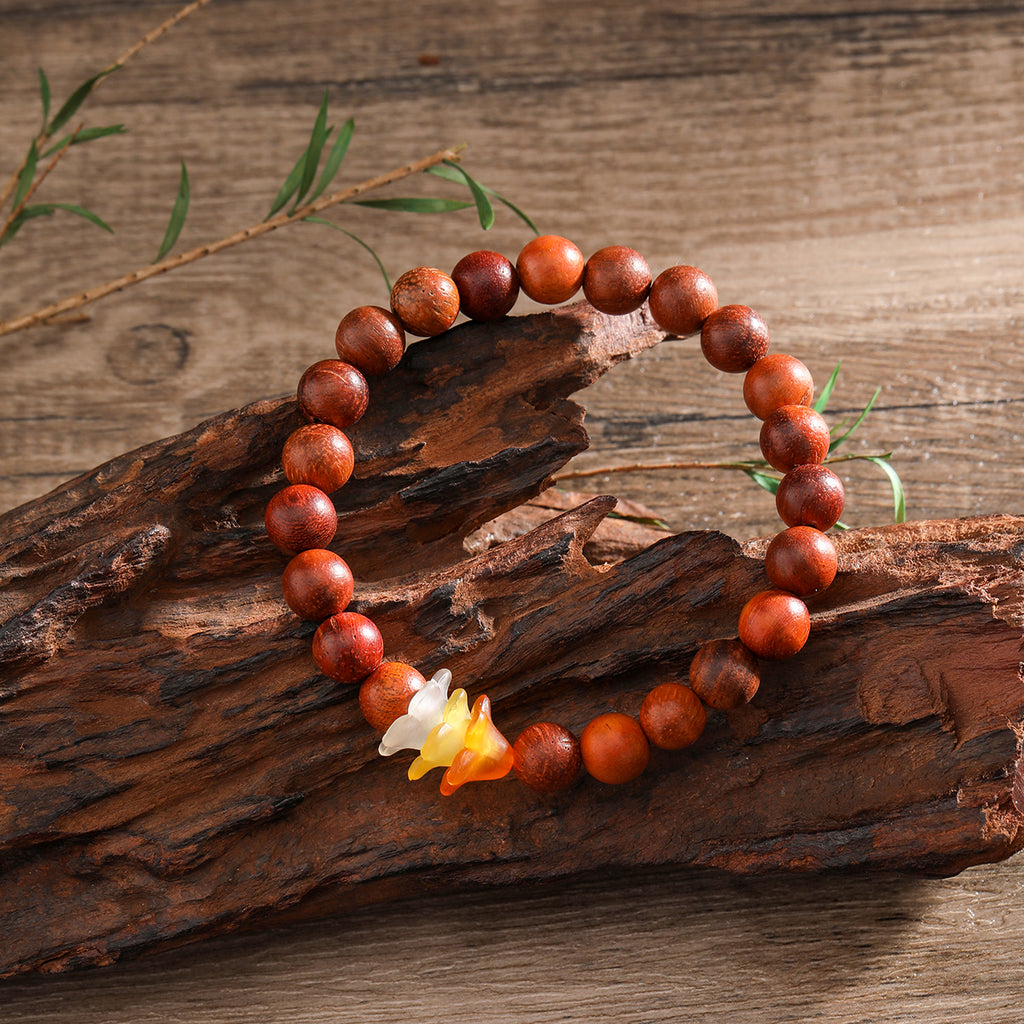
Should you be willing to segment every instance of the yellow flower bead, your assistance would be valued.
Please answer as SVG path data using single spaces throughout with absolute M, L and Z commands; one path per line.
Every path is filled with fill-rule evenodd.
M 465 745 L 466 732 L 471 720 L 467 694 L 464 689 L 458 689 L 449 698 L 443 710 L 442 721 L 433 728 L 422 745 L 419 756 L 412 762 L 408 774 L 409 780 L 417 780 L 435 767 L 448 767 Z

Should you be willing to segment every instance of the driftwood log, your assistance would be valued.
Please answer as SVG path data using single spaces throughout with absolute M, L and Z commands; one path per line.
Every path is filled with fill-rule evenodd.
M 697 746 L 683 753 L 656 752 L 645 776 L 622 788 L 584 780 L 568 794 L 544 798 L 509 780 L 439 797 L 433 774 L 415 785 L 404 781 L 405 759 L 382 760 L 354 693 L 319 676 L 308 655 L 312 625 L 296 621 L 279 598 L 281 558 L 264 537 L 261 510 L 279 484 L 278 453 L 299 419 L 293 399 L 260 402 L 114 460 L 0 519 L 0 975 L 113 961 L 123 954 L 432 890 L 543 879 L 613 867 L 705 865 L 736 872 L 859 866 L 945 873 L 1008 856 L 1023 845 L 1024 788 L 1016 775 L 1024 715 L 1020 665 L 1024 519 L 1000 516 L 858 531 L 840 537 L 841 573 L 832 589 L 812 603 L 813 637 L 799 657 L 764 667 L 761 689 L 751 706 L 713 717 Z M 742 546 L 719 533 L 661 534 L 608 516 L 615 499 L 600 496 L 576 504 L 547 488 L 552 474 L 586 444 L 582 409 L 567 396 L 663 338 L 644 313 L 611 320 L 582 305 L 490 326 L 467 325 L 411 348 L 397 372 L 373 385 L 370 412 L 352 433 L 359 459 L 356 478 L 338 495 L 338 542 L 360 581 L 355 603 L 381 626 L 389 655 L 431 670 L 446 664 L 471 694 L 490 693 L 499 726 L 512 737 L 528 722 L 549 717 L 577 729 L 604 708 L 636 711 L 645 690 L 658 681 L 684 678 L 698 644 L 735 633 L 738 609 L 762 583 L 759 543 Z

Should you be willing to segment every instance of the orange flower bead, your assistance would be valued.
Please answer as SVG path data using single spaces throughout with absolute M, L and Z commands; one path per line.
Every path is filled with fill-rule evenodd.
M 585 259 L 579 248 L 569 240 L 556 235 L 545 235 L 533 239 L 524 246 L 517 259 L 516 266 L 521 288 L 526 295 L 540 303 L 552 305 L 567 301 L 578 291 L 583 281 Z
M 633 780 L 643 773 L 649 762 L 650 750 L 648 740 L 640 724 L 636 719 L 618 712 L 609 712 L 598 716 L 589 722 L 579 738 L 583 763 L 589 773 L 599 781 L 609 784 L 622 784 Z
M 790 593 L 779 590 L 767 590 L 754 595 L 742 609 L 739 620 L 739 636 L 743 644 L 759 657 L 774 660 L 791 657 L 802 649 L 808 638 L 810 629 L 810 617 L 807 607 L 801 599 Z
M 674 683 L 664 683 L 652 689 L 645 698 L 639 716 L 640 724 L 651 743 L 659 748 L 671 750 L 683 749 L 696 741 L 703 731 L 706 721 L 706 712 L 699 698 L 690 687 Z
M 466 730 L 464 747 L 456 756 L 444 773 L 440 786 L 441 795 L 449 796 L 468 781 L 493 781 L 504 777 L 512 769 L 513 761 L 512 747 L 492 722 L 489 697 L 482 695 L 474 702 L 469 725 Z

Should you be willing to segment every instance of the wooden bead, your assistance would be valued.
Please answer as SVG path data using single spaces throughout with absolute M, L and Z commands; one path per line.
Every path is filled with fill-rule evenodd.
M 659 748 L 673 750 L 685 748 L 695 742 L 703 731 L 706 721 L 706 712 L 699 698 L 690 687 L 674 683 L 664 683 L 652 689 L 645 698 L 639 716 L 640 724 L 651 743 Z
M 569 240 L 556 235 L 545 235 L 533 239 L 524 246 L 517 259 L 516 266 L 521 288 L 526 295 L 537 302 L 551 305 L 565 302 L 578 291 L 582 283 L 585 264 L 585 259 L 579 248 Z
M 300 552 L 291 559 L 285 568 L 282 580 L 282 592 L 285 601 L 295 614 L 304 619 L 319 622 L 345 610 L 352 599 L 354 586 L 352 574 L 345 560 L 330 550 L 314 548 Z
M 387 373 L 398 365 L 404 353 L 406 344 L 405 333 L 398 318 L 390 311 L 378 306 L 364 305 L 350 310 L 341 320 L 336 330 L 335 343 L 337 352 L 340 359 L 354 366 L 365 376 L 379 376 Z
M 683 265 L 672 267 L 662 272 L 652 283 L 649 298 L 650 311 L 656 322 L 666 331 L 679 337 L 685 337 L 700 330 L 706 318 L 716 309 L 718 302 L 717 292 L 709 277 L 697 268 Z
M 265 512 L 265 528 L 270 541 L 285 554 L 290 555 L 312 548 L 325 548 L 334 537 L 337 526 L 337 516 L 331 499 L 318 488 L 303 484 L 294 484 L 286 487 L 277 493 L 270 501 Z
M 650 747 L 645 733 L 636 719 L 618 712 L 609 712 L 598 716 L 589 722 L 580 736 L 581 753 L 584 766 L 593 777 L 606 784 L 623 784 L 637 778 L 646 768 L 650 758 Z
M 363 615 L 352 612 L 343 612 L 332 616 L 322 623 L 315 633 L 312 646 L 312 655 L 320 671 L 335 681 L 353 685 L 359 683 L 379 667 L 383 658 L 383 642 L 380 632 L 372 621 Z
M 510 261 L 499 253 L 487 250 L 481 250 L 466 255 L 456 264 L 451 276 L 458 289 L 462 312 L 472 320 L 488 322 L 500 320 L 512 309 L 518 297 L 520 287 L 518 273 Z
M 767 590 L 754 595 L 741 610 L 739 621 L 739 634 L 741 642 L 758 657 L 773 660 L 788 658 L 800 651 L 808 639 L 810 628 L 810 617 L 807 607 L 801 599 L 790 593 L 780 590 Z
M 383 734 L 395 720 L 407 713 L 411 699 L 426 683 L 424 676 L 412 666 L 398 662 L 383 662 L 362 682 L 359 693 L 359 704 L 364 717 L 371 727 Z
M 352 446 L 345 434 L 334 426 L 324 423 L 313 423 L 299 428 L 292 433 L 285 443 L 282 454 L 282 464 L 286 478 L 293 484 L 303 483 L 311 485 L 329 494 L 344 485 L 351 476 L 354 468 L 354 455 Z
M 297 391 L 298 402 L 301 412 L 310 420 L 328 423 L 340 429 L 346 429 L 360 419 L 368 406 L 369 392 L 365 379 L 357 368 L 340 360 L 327 359 L 319 361 L 308 368 L 301 377 Z
M 810 405 L 814 389 L 813 380 L 809 370 L 799 359 L 783 353 L 770 353 L 758 360 L 748 371 L 744 380 L 743 394 L 746 405 L 753 415 L 762 420 L 766 419 L 778 408 L 788 405 Z
M 819 464 L 828 453 L 831 438 L 827 422 L 814 410 L 804 405 L 790 405 L 778 408 L 762 423 L 760 434 L 760 445 L 763 456 L 770 465 L 784 473 L 797 466 Z
M 838 564 L 835 546 L 829 538 L 819 530 L 809 526 L 797 525 L 781 532 L 770 543 L 765 556 L 765 570 L 770 581 L 776 588 L 788 591 L 802 597 L 813 595 L 828 587 L 834 581 Z
M 442 333 L 451 327 L 458 315 L 460 306 L 459 291 L 453 279 L 434 267 L 418 267 L 406 272 L 395 282 L 391 294 L 391 307 L 407 331 L 414 335 L 431 337 Z
M 819 465 L 803 465 L 790 470 L 780 482 L 776 495 L 776 508 L 781 519 L 789 526 L 805 525 L 824 531 L 835 525 L 842 515 L 846 495 L 841 480 L 827 467 Z
M 644 257 L 634 249 L 624 246 L 608 246 L 597 251 L 587 261 L 584 268 L 583 287 L 585 296 L 593 307 L 603 313 L 614 315 L 624 315 L 637 309 L 645 302 L 651 286 L 651 271 Z
M 537 792 L 552 793 L 566 790 L 574 784 L 579 775 L 582 764 L 580 743 L 570 731 L 555 723 L 541 722 L 532 724 L 522 731 L 513 745 L 513 770 L 522 783 Z
M 706 643 L 696 652 L 689 670 L 689 679 L 692 690 L 708 707 L 723 711 L 735 708 L 750 701 L 756 693 L 760 682 L 758 663 L 753 653 L 737 639 L 717 639 Z
M 759 315 L 748 307 L 740 305 L 728 305 L 719 308 L 708 316 L 701 329 L 701 347 L 704 357 L 713 367 L 724 372 L 735 373 L 747 371 L 768 352 L 769 335 L 767 326 Z

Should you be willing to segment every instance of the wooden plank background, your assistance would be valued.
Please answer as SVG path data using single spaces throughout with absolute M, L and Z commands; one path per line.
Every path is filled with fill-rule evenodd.
M 18 314 L 152 261 L 176 190 L 179 158 L 188 161 L 194 202 L 180 245 L 187 248 L 259 221 L 306 139 L 325 87 L 335 124 L 353 114 L 357 129 L 344 176 L 353 182 L 462 141 L 469 170 L 588 252 L 615 241 L 636 246 L 656 268 L 694 261 L 715 278 L 722 301 L 753 304 L 769 322 L 777 346 L 805 358 L 820 382 L 843 359 L 835 410 L 857 411 L 881 384 L 879 406 L 859 433 L 862 450 L 895 450 L 913 518 L 1021 511 L 1017 470 L 1024 382 L 1024 240 L 1024 14 L 1017 5 L 778 1 L 773 4 L 507 0 L 486 6 L 461 0 L 350 5 L 321 0 L 215 0 L 101 86 L 87 108 L 89 123 L 127 123 L 132 133 L 74 150 L 38 198 L 87 204 L 116 226 L 113 239 L 72 218 L 33 221 L 1 256 L 0 318 Z M 0 984 L 0 1021 L 514 1021 L 518 1020 L 703 1021 L 1019 1021 L 1021 882 L 1019 859 L 945 880 L 854 875 L 740 879 L 707 874 L 599 877 L 552 889 L 440 897 L 257 936 L 242 936 L 96 972 Z M 328 229 L 302 226 L 194 265 L 93 306 L 87 321 L 0 337 L 0 507 L 10 507 L 113 455 L 259 397 L 288 392 L 307 363 L 331 354 L 334 324 L 350 305 L 387 300 L 379 272 L 360 248 Z M 738 399 L 738 379 L 709 373 L 692 343 L 672 343 L 617 371 L 584 396 L 594 443 L 580 465 L 753 455 L 757 439 Z M 177 8 L 177 3 L 0 0 L 0 172 L 14 168 L 39 120 L 36 67 L 44 66 L 58 99 Z M 592 484 L 650 504 L 677 529 L 712 526 L 744 539 L 776 528 L 771 502 L 742 478 L 674 473 L 622 475 Z M 514 255 L 529 234 L 505 211 L 487 236 L 468 213 L 434 219 L 351 208 L 335 218 L 373 243 L 394 275 L 419 262 L 450 268 L 464 251 L 486 246 Z M 852 524 L 884 522 L 891 499 L 875 470 L 847 472 Z M 391 194 L 437 192 L 440 183 L 416 179 Z

